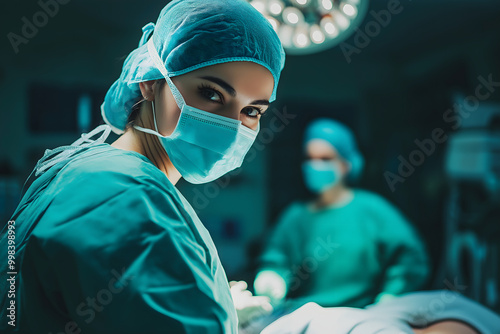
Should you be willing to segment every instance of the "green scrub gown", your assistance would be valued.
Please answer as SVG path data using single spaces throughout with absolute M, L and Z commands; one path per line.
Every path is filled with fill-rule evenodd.
M 67 161 L 55 165 L 35 180 L 22 200 L 12 219 L 16 227 L 16 259 L 17 279 L 15 328 L 7 324 L 6 308 L 10 300 L 6 298 L 7 287 L 3 286 L 0 295 L 1 317 L 0 332 L 18 331 L 22 333 L 121 333 L 237 333 L 237 318 L 226 276 L 209 233 L 199 220 L 191 206 L 168 180 L 165 175 L 146 158 L 138 153 L 117 149 L 107 144 L 100 144 L 84 149 Z M 6 241 L 4 228 L 2 232 L 2 240 Z M 2 254 L 7 246 L 2 241 Z M 2 275 L 8 270 L 2 267 Z
M 342 207 L 331 207 L 315 211 L 310 204 L 300 203 L 293 203 L 282 215 L 261 258 L 262 269 L 274 270 L 286 280 L 288 291 L 287 298 L 296 298 L 298 303 L 312 301 L 326 307 L 344 306 L 355 307 L 363 307 L 374 302 L 379 294 L 397 295 L 421 288 L 425 283 L 429 273 L 428 258 L 423 245 L 415 231 L 398 210 L 378 195 L 362 190 L 354 190 L 353 201 Z

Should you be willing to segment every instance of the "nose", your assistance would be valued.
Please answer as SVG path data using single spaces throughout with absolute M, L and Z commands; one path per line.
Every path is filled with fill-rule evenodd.
M 211 111 L 211 112 L 220 116 L 221 116 L 236 120 L 241 120 L 240 114 L 240 110 L 235 106 L 230 106 L 228 105 L 223 108 L 216 110 Z

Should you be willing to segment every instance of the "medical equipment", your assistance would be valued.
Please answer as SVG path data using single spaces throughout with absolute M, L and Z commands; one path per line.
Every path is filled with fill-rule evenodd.
M 322 51 L 332 47 L 342 42 L 355 32 L 367 14 L 370 1 L 364 0 L 253 0 L 249 2 L 267 18 L 280 37 L 288 54 L 308 54 Z M 391 20 L 391 14 L 387 9 L 379 13 L 372 14 L 375 18 L 370 25 L 372 29 L 379 30 Z M 367 31 L 368 35 L 373 35 L 373 31 Z M 364 34 L 365 38 L 370 38 Z
M 475 111 L 462 119 L 462 127 L 450 137 L 447 150 L 445 170 L 450 182 L 450 191 L 446 213 L 445 248 L 444 262 L 435 284 L 441 287 L 445 284 L 452 286 L 460 292 L 500 312 L 500 277 L 498 266 L 500 259 L 500 250 L 498 246 L 500 239 L 500 131 L 500 105 L 482 102 Z

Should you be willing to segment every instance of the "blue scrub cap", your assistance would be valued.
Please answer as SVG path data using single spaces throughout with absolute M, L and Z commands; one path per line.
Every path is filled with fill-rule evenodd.
M 339 122 L 326 118 L 321 118 L 315 120 L 309 124 L 305 132 L 304 141 L 304 148 L 310 140 L 320 139 L 326 141 L 332 145 L 344 159 L 351 163 L 351 170 L 348 176 L 349 180 L 354 181 L 360 177 L 364 164 L 364 160 L 357 147 L 353 132 L 346 126 Z
M 274 76 L 274 87 L 270 102 L 275 101 L 278 82 L 285 60 L 285 54 L 278 36 L 266 18 L 247 2 L 243 0 L 174 0 L 164 7 L 160 14 L 156 24 L 150 23 L 143 27 L 143 34 L 138 48 L 132 51 L 125 60 L 120 78 L 114 82 L 108 91 L 101 107 L 101 113 L 105 121 L 115 133 L 121 134 L 125 129 L 128 117 L 134 104 L 141 95 L 139 82 L 164 78 L 149 54 L 146 43 L 152 33 L 152 42 L 170 77 L 181 75 L 206 66 L 234 61 L 251 61 L 266 67 Z

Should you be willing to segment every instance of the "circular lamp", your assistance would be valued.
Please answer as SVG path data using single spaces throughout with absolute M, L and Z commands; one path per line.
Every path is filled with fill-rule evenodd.
M 248 1 L 268 19 L 279 36 L 286 52 L 293 55 L 310 54 L 330 48 L 340 43 L 350 36 L 361 23 L 368 9 L 368 0 L 250 0 Z

